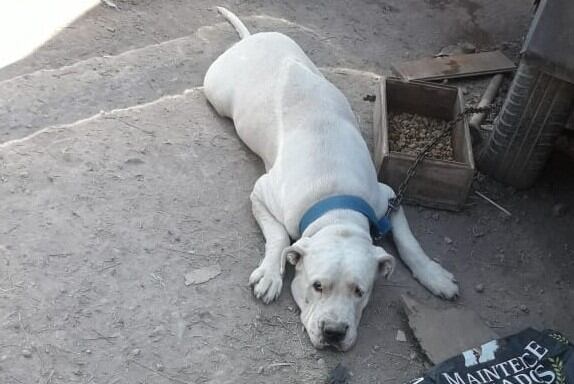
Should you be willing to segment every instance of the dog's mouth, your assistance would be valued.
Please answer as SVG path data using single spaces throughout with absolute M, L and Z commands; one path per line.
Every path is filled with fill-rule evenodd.
M 314 347 L 321 350 L 325 350 L 323 349 L 330 350 L 340 352 L 344 351 L 343 347 L 342 342 L 335 342 L 326 340 L 325 338 L 320 336 L 316 337 L 313 337 L 313 335 L 309 334 L 309 336 Z
M 324 348 L 325 349 L 331 350 L 339 352 L 343 352 L 344 350 L 343 346 L 342 348 L 342 343 L 338 342 L 339 343 L 329 342 L 323 342 Z
M 332 341 L 328 340 L 323 337 L 320 337 L 317 343 L 313 343 L 315 347 L 315 348 L 329 350 L 339 352 L 344 352 L 348 350 L 350 346 L 346 341 L 347 340 L 336 341 Z

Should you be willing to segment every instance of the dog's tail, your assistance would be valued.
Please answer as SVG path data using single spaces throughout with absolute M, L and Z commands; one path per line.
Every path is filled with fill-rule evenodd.
M 239 35 L 242 40 L 247 37 L 251 34 L 243 23 L 235 14 L 223 7 L 217 7 L 218 12 L 227 19 L 229 23 L 233 26 Z

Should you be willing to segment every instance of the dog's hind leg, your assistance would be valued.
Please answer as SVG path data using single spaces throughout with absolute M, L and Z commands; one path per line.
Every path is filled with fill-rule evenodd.
M 267 175 L 263 175 L 256 183 L 251 195 L 252 209 L 255 218 L 263 233 L 265 240 L 265 254 L 263 259 L 250 276 L 249 283 L 253 288 L 255 296 L 260 299 L 265 303 L 269 303 L 277 298 L 281 292 L 283 277 L 286 261 L 282 255 L 284 249 L 290 245 L 290 238 L 285 228 L 269 211 L 265 202 L 265 192 Z
M 446 270 L 439 264 L 429 258 L 420 245 L 414 236 L 410 228 L 403 208 L 399 206 L 399 209 L 393 212 L 390 217 L 392 229 L 393 239 L 398 250 L 400 257 L 412 272 L 414 277 L 424 286 L 436 295 L 448 299 L 454 299 L 458 294 L 458 287 L 452 274 Z M 386 199 L 393 198 L 395 195 L 391 188 L 384 184 L 379 184 L 382 192 Z

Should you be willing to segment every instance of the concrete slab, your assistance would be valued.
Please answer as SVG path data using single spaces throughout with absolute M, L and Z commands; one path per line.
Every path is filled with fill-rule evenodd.
M 73 65 L 51 70 L 42 70 L 0 82 L 0 142 L 21 138 L 47 126 L 70 123 L 93 115 L 103 110 L 119 109 L 152 101 L 162 96 L 181 93 L 186 89 L 202 85 L 204 73 L 216 57 L 238 40 L 238 36 L 227 22 L 223 22 L 199 28 L 197 32 L 190 36 L 125 52 L 117 56 L 92 58 Z M 350 60 L 344 59 L 341 50 L 313 30 L 282 19 L 260 16 L 244 18 L 253 31 L 280 31 L 294 38 L 310 56 L 318 66 L 335 67 L 349 65 Z
M 407 315 L 410 327 L 421 348 L 432 363 L 438 364 L 467 350 L 481 345 L 486 342 L 500 337 L 482 321 L 475 312 L 467 309 L 455 308 L 440 310 L 433 309 L 418 302 L 410 296 L 402 295 L 403 307 Z

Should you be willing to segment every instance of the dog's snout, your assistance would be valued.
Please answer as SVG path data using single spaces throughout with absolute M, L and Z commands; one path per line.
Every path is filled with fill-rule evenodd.
M 324 338 L 327 343 L 339 343 L 344 340 L 347 333 L 349 327 L 348 324 L 342 322 L 326 321 L 321 322 L 321 330 Z

